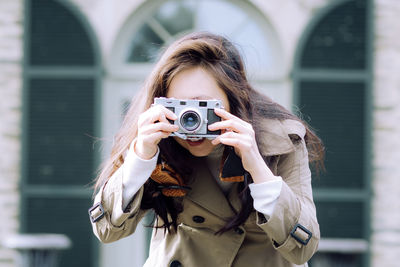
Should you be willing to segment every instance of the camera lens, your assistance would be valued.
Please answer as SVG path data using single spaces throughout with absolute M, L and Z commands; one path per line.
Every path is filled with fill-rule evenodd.
M 186 112 L 182 114 L 180 121 L 182 126 L 185 130 L 190 131 L 196 130 L 199 126 L 201 121 L 199 114 L 193 111 L 186 111 Z

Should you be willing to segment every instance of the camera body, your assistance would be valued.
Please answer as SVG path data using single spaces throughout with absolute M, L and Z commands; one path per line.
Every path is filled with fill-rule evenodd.
M 176 121 L 169 120 L 171 123 L 179 126 L 179 130 L 171 134 L 173 136 L 177 136 L 184 139 L 191 138 L 203 138 L 213 139 L 222 133 L 220 130 L 214 131 L 209 131 L 207 126 L 222 119 L 214 113 L 214 108 L 222 108 L 222 101 L 218 100 L 207 100 L 185 99 L 186 100 L 172 98 L 160 97 L 154 99 L 154 105 L 159 104 L 164 106 L 173 112 L 178 117 Z

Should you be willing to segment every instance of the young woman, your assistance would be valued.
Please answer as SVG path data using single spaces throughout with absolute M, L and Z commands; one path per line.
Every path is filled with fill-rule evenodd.
M 317 248 L 320 235 L 312 195 L 309 162 L 322 163 L 323 149 L 321 142 L 301 120 L 278 104 L 256 91 L 249 85 L 240 55 L 233 45 L 223 37 L 207 33 L 195 33 L 186 36 L 172 44 L 165 52 L 154 69 L 140 93 L 133 101 L 114 143 L 111 156 L 105 163 L 96 183 L 96 195 L 93 206 L 89 211 L 95 235 L 103 242 L 113 242 L 134 233 L 136 227 L 147 211 L 153 210 L 156 216 L 149 254 L 145 266 L 216 266 L 305 266 Z M 210 131 L 222 131 L 215 139 L 199 138 L 185 139 L 170 135 L 178 130 L 178 126 L 170 123 L 178 118 L 175 113 L 161 105 L 151 105 L 156 97 L 205 100 L 213 99 L 222 100 L 223 109 L 216 108 L 213 112 L 222 120 L 208 125 Z

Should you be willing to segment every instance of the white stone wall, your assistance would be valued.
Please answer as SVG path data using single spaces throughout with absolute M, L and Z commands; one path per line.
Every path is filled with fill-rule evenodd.
M 19 193 L 18 184 L 20 175 L 21 149 L 21 106 L 22 98 L 21 94 L 22 88 L 22 58 L 23 42 L 22 38 L 23 30 L 23 5 L 22 0 L 1 0 L 0 3 L 0 219 L 0 244 L 7 235 L 18 232 L 19 224 Z M 16 252 L 7 249 L 0 245 L 0 266 L 5 267 L 14 266 L 13 261 Z
M 392 267 L 399 266 L 400 244 L 400 131 L 400 26 L 399 18 L 400 12 L 400 0 L 375 0 L 375 6 L 374 15 L 375 19 L 374 70 L 374 128 L 373 137 L 374 168 L 372 214 L 372 233 L 371 237 L 372 245 L 371 266 L 379 266 Z

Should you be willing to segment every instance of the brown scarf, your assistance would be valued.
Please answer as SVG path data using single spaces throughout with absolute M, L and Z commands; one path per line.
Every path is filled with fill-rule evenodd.
M 171 166 L 167 164 L 164 160 L 160 159 L 160 163 L 157 164 L 155 169 L 150 176 L 150 178 L 159 184 L 158 188 L 159 188 L 163 195 L 170 197 L 181 197 L 186 195 L 187 191 L 191 189 L 191 188 L 185 185 L 182 176 L 174 170 Z M 233 148 L 226 145 L 221 159 L 220 168 L 219 178 L 225 182 L 242 182 L 244 179 L 244 169 L 240 157 L 237 156 Z

